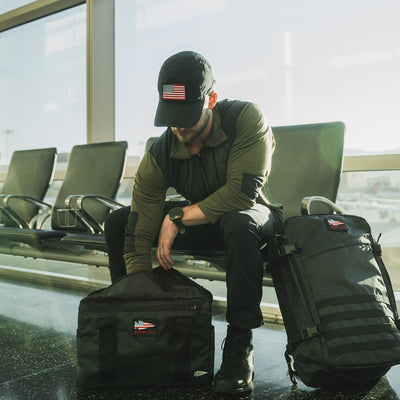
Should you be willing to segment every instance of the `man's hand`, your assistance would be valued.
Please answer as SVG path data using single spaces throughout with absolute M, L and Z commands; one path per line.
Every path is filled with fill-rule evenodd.
M 179 232 L 179 228 L 169 219 L 169 215 L 167 214 L 164 219 L 160 230 L 157 253 L 157 258 L 161 266 L 166 270 L 170 269 L 173 265 L 173 261 L 170 256 L 170 250 L 175 238 Z M 197 204 L 193 204 L 183 208 L 184 213 L 183 214 L 182 222 L 185 226 L 198 225 L 209 223 L 209 222 Z
M 162 268 L 168 270 L 172 267 L 173 261 L 170 256 L 170 250 L 172 246 L 173 242 L 179 231 L 178 227 L 170 220 L 167 214 L 164 219 L 160 230 L 158 244 L 157 254 L 157 258 Z

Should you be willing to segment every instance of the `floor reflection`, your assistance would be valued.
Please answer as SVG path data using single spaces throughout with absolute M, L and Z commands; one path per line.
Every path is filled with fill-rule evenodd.
M 47 289 L 0 282 L 0 400 L 53 400 L 57 399 L 96 400 L 146 400 L 170 399 L 177 400 L 226 400 L 230 399 L 241 400 L 265 399 L 284 400 L 346 400 L 350 399 L 365 400 L 398 400 L 400 392 L 400 366 L 393 367 L 386 376 L 376 384 L 336 391 L 309 388 L 301 384 L 293 388 L 287 374 L 284 353 L 286 338 L 284 331 L 273 326 L 263 327 L 254 331 L 255 361 L 256 369 L 254 391 L 250 394 L 238 396 L 214 394 L 210 388 L 198 387 L 132 387 L 90 390 L 83 391 L 76 387 L 76 343 L 75 334 L 79 301 L 84 296 L 55 289 Z M 220 344 L 225 336 L 226 326 L 222 316 L 216 315 L 213 322 L 215 327 L 216 339 L 215 370 L 219 368 L 221 357 Z

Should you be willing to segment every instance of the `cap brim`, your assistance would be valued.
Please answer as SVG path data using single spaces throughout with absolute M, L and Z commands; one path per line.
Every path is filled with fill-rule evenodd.
M 157 126 L 188 128 L 195 126 L 200 119 L 203 107 L 204 101 L 202 100 L 195 102 L 188 103 L 179 101 L 167 101 L 160 99 L 156 112 L 154 125 Z

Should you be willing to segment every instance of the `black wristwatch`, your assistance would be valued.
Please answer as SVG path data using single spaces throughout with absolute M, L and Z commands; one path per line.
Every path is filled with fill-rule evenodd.
M 180 207 L 173 207 L 169 212 L 169 219 L 178 227 L 181 234 L 185 233 L 185 227 L 182 222 L 183 214 L 183 209 Z

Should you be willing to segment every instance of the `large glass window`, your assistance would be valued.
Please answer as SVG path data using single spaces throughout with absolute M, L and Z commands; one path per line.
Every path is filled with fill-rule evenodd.
M 346 154 L 400 152 L 400 136 L 397 131 L 400 124 L 400 25 L 398 21 L 400 2 L 396 0 L 339 0 L 332 2 L 316 0 L 285 0 L 281 1 L 263 0 L 204 0 L 200 2 L 181 0 L 117 0 L 116 5 L 116 138 L 130 141 L 130 154 L 141 154 L 146 139 L 163 131 L 152 126 L 157 100 L 156 82 L 160 66 L 167 57 L 180 50 L 193 50 L 202 53 L 212 64 L 217 82 L 218 98 L 236 98 L 254 101 L 262 106 L 272 125 L 282 125 L 341 120 L 347 124 Z
M 399 223 L 400 219 L 400 171 L 365 171 L 363 172 L 348 172 L 344 173 L 341 180 L 337 202 L 349 214 L 358 215 L 364 217 L 370 225 L 373 235 L 379 242 L 383 248 L 383 258 L 390 274 L 393 286 L 396 290 L 400 291 L 400 227 Z
M 0 0 L 0 14 L 8 12 L 12 10 L 28 4 L 33 2 L 35 0 Z
M 375 236 L 382 234 L 381 243 L 386 247 L 400 247 L 400 228 L 399 224 L 400 218 L 400 171 L 365 171 L 363 172 L 348 172 L 344 173 L 341 179 L 340 188 L 337 203 L 343 207 L 348 214 L 360 215 L 367 219 Z
M 86 5 L 81 5 L 4 32 L 0 35 L 0 164 L 7 164 L 14 150 L 43 147 L 57 147 L 58 152 L 67 152 L 74 144 L 86 142 Z

